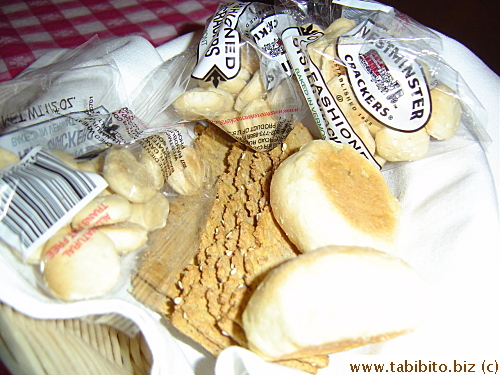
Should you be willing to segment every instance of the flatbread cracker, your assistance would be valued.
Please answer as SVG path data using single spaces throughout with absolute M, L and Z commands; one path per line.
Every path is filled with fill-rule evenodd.
M 215 178 L 215 198 L 199 238 L 199 248 L 188 266 L 175 277 L 168 277 L 168 282 L 158 286 L 162 275 L 148 276 L 148 287 L 159 290 L 169 299 L 168 306 L 155 306 L 152 302 L 147 304 L 166 317 L 178 330 L 198 343 L 215 356 L 231 344 L 247 347 L 245 334 L 241 324 L 241 315 L 253 291 L 269 271 L 283 262 L 301 254 L 288 239 L 273 217 L 269 202 L 269 186 L 273 172 L 283 160 L 313 138 L 308 130 L 299 124 L 292 131 L 283 145 L 267 153 L 257 152 L 232 140 L 218 128 L 212 125 L 196 128 L 198 135 L 196 142 L 204 158 L 210 165 Z M 319 356 L 311 358 L 279 362 L 284 365 L 300 369 L 313 374 L 328 364 L 328 356 Z M 140 300 L 149 299 L 143 289 L 139 294 L 134 287 L 133 294 Z M 149 297 L 156 303 L 163 303 L 160 297 L 151 292 Z M 155 255 L 154 260 L 167 259 Z M 161 267 L 156 266 L 153 271 L 160 272 Z M 171 220 L 176 220 L 175 212 Z M 136 280 L 135 285 L 141 284 Z

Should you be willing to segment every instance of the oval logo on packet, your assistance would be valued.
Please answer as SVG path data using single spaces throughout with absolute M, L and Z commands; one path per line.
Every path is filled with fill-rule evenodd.
M 417 131 L 426 125 L 431 113 L 431 104 L 430 95 L 423 70 L 416 60 L 416 55 L 402 46 L 401 42 L 387 34 L 382 28 L 375 25 L 372 21 L 368 20 L 359 25 L 349 33 L 340 37 L 337 47 L 338 56 L 346 66 L 350 83 L 357 98 L 362 107 L 381 123 L 393 129 L 408 132 Z

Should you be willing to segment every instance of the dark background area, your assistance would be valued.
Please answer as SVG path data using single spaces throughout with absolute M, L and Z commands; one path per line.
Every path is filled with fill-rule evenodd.
M 499 35 L 500 25 L 500 0 L 386 0 L 382 2 L 404 13 L 419 22 L 456 40 L 464 45 L 479 57 L 487 65 L 498 74 L 500 74 L 500 39 Z
M 10 373 L 3 363 L 1 361 L 0 363 L 0 375 L 10 375 Z

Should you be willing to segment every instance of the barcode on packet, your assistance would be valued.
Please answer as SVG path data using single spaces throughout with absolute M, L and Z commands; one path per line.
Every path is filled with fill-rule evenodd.
M 98 174 L 79 171 L 69 167 L 49 152 L 39 147 L 32 150 L 18 163 L 0 171 L 0 231 L 2 240 L 12 248 L 21 252 L 24 258 L 28 258 L 33 252 L 63 226 L 82 208 L 107 186 L 106 181 Z

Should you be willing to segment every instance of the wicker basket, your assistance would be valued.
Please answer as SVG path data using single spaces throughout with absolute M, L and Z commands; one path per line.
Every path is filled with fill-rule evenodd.
M 14 375 L 23 374 L 29 375 L 42 374 L 52 375 L 85 374 L 113 375 L 128 374 L 149 374 L 151 369 L 151 354 L 141 331 L 130 336 L 130 330 L 120 330 L 113 327 L 120 327 L 120 316 L 108 316 L 103 321 L 102 317 L 85 319 L 45 320 L 34 319 L 24 316 L 7 305 L 0 303 L 0 358 Z

